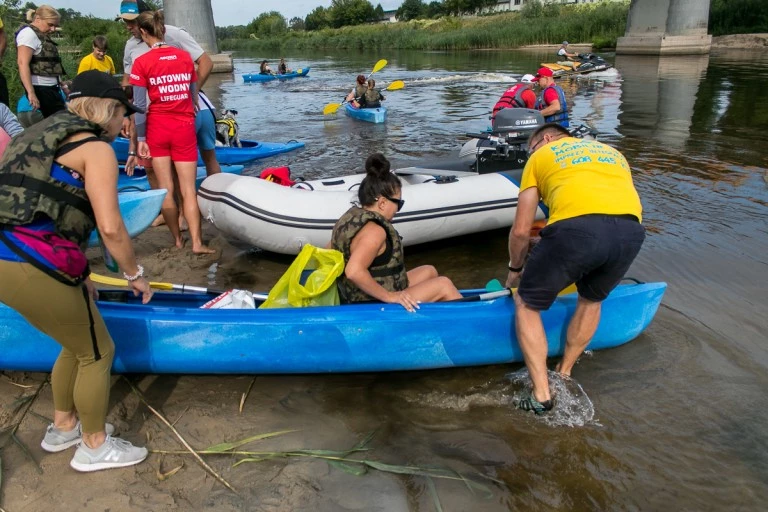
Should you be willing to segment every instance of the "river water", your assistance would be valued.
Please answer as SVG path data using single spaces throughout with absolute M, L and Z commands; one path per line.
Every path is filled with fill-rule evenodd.
M 522 370 L 515 365 L 392 374 L 332 376 L 270 377 L 258 381 L 263 387 L 306 386 L 316 405 L 361 435 L 378 428 L 376 443 L 388 461 L 448 467 L 467 473 L 475 471 L 499 479 L 488 494 L 471 494 L 463 484 L 436 482 L 436 491 L 444 510 L 760 510 L 768 497 L 768 364 L 766 284 L 768 280 L 768 138 L 768 56 L 765 52 L 715 51 L 709 56 L 663 57 L 605 56 L 617 66 L 614 72 L 564 82 L 575 123 L 587 123 L 598 130 L 600 139 L 619 148 L 628 157 L 643 203 L 649 236 L 629 275 L 644 280 L 670 283 L 661 308 L 647 332 L 626 346 L 582 358 L 573 375 L 587 395 L 568 385 L 580 397 L 575 415 L 544 420 L 514 410 L 509 403 L 520 387 L 508 374 Z M 236 55 L 234 76 L 214 76 L 206 89 L 219 105 L 238 109 L 241 137 L 270 141 L 297 139 L 306 142 L 306 149 L 263 162 L 247 171 L 255 174 L 266 165 L 289 165 L 294 175 L 315 178 L 359 172 L 368 153 L 381 150 L 398 168 L 426 158 L 445 157 L 460 147 L 462 133 L 486 128 L 488 111 L 513 78 L 533 71 L 550 55 L 513 51 L 368 53 L 355 51 L 286 54 L 290 68 L 312 66 L 308 79 L 245 85 L 241 73 L 257 70 L 260 59 L 267 58 L 276 66 L 277 54 Z M 495 231 L 407 250 L 408 266 L 431 263 L 462 287 L 476 287 L 506 274 L 506 231 Z M 405 89 L 387 94 L 389 118 L 385 125 L 359 123 L 341 114 L 323 117 L 323 105 L 341 100 L 358 73 L 367 73 L 382 56 L 390 63 L 374 76 L 382 87 L 394 80 L 405 80 Z M 273 283 L 291 259 L 252 251 L 220 266 L 217 284 Z M 394 499 L 380 510 L 433 510 L 436 506 L 424 478 L 403 478 L 399 490 L 404 500 Z M 345 489 L 325 488 L 342 496 Z

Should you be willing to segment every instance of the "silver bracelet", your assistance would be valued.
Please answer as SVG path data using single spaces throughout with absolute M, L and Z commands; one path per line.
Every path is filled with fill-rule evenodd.
M 130 275 L 124 272 L 123 275 L 125 279 L 129 282 L 133 282 L 144 276 L 144 268 L 141 264 L 137 264 L 137 273 L 134 275 Z

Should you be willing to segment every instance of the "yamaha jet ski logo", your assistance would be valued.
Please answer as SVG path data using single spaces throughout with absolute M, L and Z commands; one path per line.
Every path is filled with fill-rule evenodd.
M 533 125 L 538 124 L 538 123 L 537 119 L 524 119 L 522 120 L 516 120 L 515 123 L 516 126 L 525 125 Z

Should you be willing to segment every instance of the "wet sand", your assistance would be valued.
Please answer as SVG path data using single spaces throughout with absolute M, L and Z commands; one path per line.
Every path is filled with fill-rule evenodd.
M 232 468 L 237 459 L 230 456 L 205 456 L 206 462 L 237 490 L 233 493 L 202 468 L 192 456 L 151 454 L 146 461 L 134 467 L 82 474 L 68 467 L 75 448 L 51 455 L 39 447 L 47 422 L 52 418 L 53 408 L 48 373 L 0 372 L 0 430 L 21 420 L 17 434 L 36 462 L 32 462 L 18 445 L 3 437 L 0 510 L 12 511 L 87 510 L 314 510 L 412 510 L 415 503 L 432 506 L 424 477 L 407 478 L 370 469 L 363 479 L 341 471 L 320 460 L 296 458 L 249 463 Z M 107 420 L 115 425 L 119 436 L 154 450 L 185 450 L 179 440 L 133 393 L 126 378 L 140 388 L 149 404 L 163 414 L 195 450 L 275 431 L 292 430 L 296 432 L 248 444 L 245 449 L 282 451 L 300 449 L 346 450 L 381 425 L 367 409 L 376 405 L 366 403 L 366 388 L 381 377 L 361 374 L 360 379 L 338 376 L 249 376 L 131 375 L 114 377 Z M 170 248 L 171 238 L 165 227 L 152 228 L 134 240 L 137 255 L 152 280 L 225 288 L 223 281 L 237 280 L 240 287 L 267 291 L 291 261 L 290 257 L 249 255 L 216 235 L 211 225 L 205 225 L 205 237 L 218 252 L 210 256 L 193 256 L 189 244 L 182 250 Z M 484 510 L 462 482 L 440 482 L 441 495 L 456 493 L 465 510 Z M 373 437 L 369 459 L 396 464 L 419 463 L 404 453 L 388 453 Z M 88 250 L 94 273 L 107 274 L 97 248 Z M 16 411 L 17 400 L 33 396 L 40 391 L 25 415 L 25 406 Z M 213 263 L 219 263 L 215 281 L 206 278 Z M 254 380 L 241 414 L 240 400 Z M 181 465 L 181 469 L 170 477 L 162 476 Z M 339 410 L 338 403 L 349 403 L 349 410 Z M 438 461 L 430 460 L 423 465 L 440 465 Z M 325 402 L 333 396 L 333 408 Z M 498 504 L 489 502 L 494 511 Z M 410 488 L 416 480 L 417 490 Z

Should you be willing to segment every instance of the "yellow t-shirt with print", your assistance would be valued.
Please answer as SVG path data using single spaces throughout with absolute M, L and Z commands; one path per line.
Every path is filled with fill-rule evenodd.
M 116 72 L 113 61 L 109 55 L 105 55 L 103 60 L 98 59 L 91 53 L 82 59 L 79 65 L 77 74 L 90 70 L 96 70 L 109 73 L 113 76 Z
M 597 141 L 565 137 L 540 147 L 528 160 L 521 179 L 520 191 L 533 187 L 537 188 L 542 201 L 549 209 L 548 225 L 561 220 L 588 214 L 634 215 L 641 221 L 642 207 L 638 194 L 633 184 L 630 167 L 624 156 L 616 149 Z

